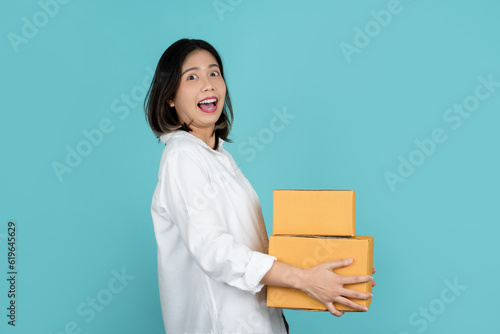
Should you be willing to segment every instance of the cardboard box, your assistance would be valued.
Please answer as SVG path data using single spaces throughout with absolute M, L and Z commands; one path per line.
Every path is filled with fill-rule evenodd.
M 355 236 L 355 192 L 351 190 L 274 190 L 273 195 L 273 235 L 314 235 Z
M 346 276 L 357 275 L 372 275 L 373 259 L 374 238 L 369 236 L 355 236 L 351 238 L 325 237 L 281 236 L 269 236 L 269 254 L 277 257 L 279 261 L 302 268 L 309 268 L 326 261 L 332 261 L 347 258 L 353 258 L 353 262 L 348 266 L 334 269 L 335 273 Z M 267 286 L 267 306 L 293 309 L 326 310 L 325 306 L 302 291 L 298 289 Z M 347 284 L 343 287 L 362 292 L 372 292 L 372 281 L 365 283 Z M 357 311 L 351 308 L 334 302 L 335 309 L 345 311 Z M 372 300 L 352 299 L 354 301 L 368 308 Z

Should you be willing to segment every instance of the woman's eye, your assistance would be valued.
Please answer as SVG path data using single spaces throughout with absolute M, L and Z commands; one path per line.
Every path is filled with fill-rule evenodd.
M 218 76 L 221 75 L 217 72 L 213 72 L 212 71 L 211 76 Z
M 189 76 L 188 75 L 187 80 L 193 80 L 197 78 L 197 76 L 193 74 Z

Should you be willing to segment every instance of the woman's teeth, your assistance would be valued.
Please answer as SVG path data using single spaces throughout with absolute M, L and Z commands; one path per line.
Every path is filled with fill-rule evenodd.
M 216 102 L 216 99 L 206 99 L 208 100 L 204 100 L 199 103 L 199 104 L 208 103 L 212 103 Z

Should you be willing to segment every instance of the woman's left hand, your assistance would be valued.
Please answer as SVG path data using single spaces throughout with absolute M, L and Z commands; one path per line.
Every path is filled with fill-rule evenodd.
M 372 273 L 373 275 L 376 271 L 376 269 L 374 266 L 372 269 Z M 376 282 L 372 280 L 372 287 L 376 286 Z

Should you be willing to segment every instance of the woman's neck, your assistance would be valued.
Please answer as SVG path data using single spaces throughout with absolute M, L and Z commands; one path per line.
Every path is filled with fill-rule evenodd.
M 201 130 L 202 129 L 192 128 L 192 131 L 190 131 L 191 134 L 205 142 L 209 147 L 213 149 L 215 146 L 215 141 L 216 139 L 214 130 L 209 128 Z

